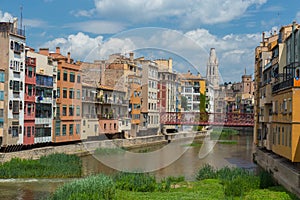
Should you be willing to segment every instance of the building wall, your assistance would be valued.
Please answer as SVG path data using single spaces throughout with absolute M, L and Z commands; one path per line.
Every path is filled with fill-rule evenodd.
M 57 47 L 56 53 L 50 54 L 53 59 L 58 62 L 57 86 L 57 90 L 60 95 L 56 100 L 57 108 L 57 118 L 53 121 L 54 125 L 53 134 L 53 142 L 59 142 L 76 141 L 80 140 L 81 126 L 81 116 L 76 116 L 76 108 L 79 107 L 81 113 L 81 108 L 82 104 L 81 100 L 76 97 L 76 90 L 82 91 L 81 76 L 80 65 L 74 63 L 70 58 L 70 54 L 66 57 L 60 54 L 60 51 Z M 74 73 L 74 83 L 70 79 L 70 75 Z M 74 98 L 70 97 L 70 91 L 74 91 Z M 64 80 L 64 76 L 66 76 L 66 80 Z M 66 95 L 64 98 L 64 90 Z M 72 112 L 72 107 L 73 109 L 73 115 Z
M 23 46 L 23 50 L 17 51 L 13 50 L 9 47 L 5 47 L 10 49 L 8 52 L 9 65 L 8 66 L 8 81 L 9 87 L 7 91 L 8 97 L 7 99 L 8 105 L 6 108 L 7 109 L 8 123 L 9 128 L 8 129 L 7 145 L 19 144 L 23 144 L 23 138 L 24 116 L 24 110 L 23 112 L 24 104 L 24 92 L 25 72 L 24 74 L 25 68 L 25 38 L 21 37 L 17 35 L 9 34 L 9 44 L 13 42 Z M 12 89 L 17 81 L 19 84 L 19 88 L 17 93 L 16 90 Z

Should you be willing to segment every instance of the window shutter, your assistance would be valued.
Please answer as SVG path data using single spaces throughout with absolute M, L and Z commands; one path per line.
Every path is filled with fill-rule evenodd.
M 10 89 L 13 89 L 13 82 L 14 81 L 10 80 Z

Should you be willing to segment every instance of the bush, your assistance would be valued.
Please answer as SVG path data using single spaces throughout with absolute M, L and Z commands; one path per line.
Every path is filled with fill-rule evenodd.
M 109 177 L 102 174 L 100 174 L 96 176 L 92 176 L 82 179 L 78 180 L 65 184 L 57 189 L 53 195 L 50 199 L 55 200 L 77 200 L 81 199 L 86 200 L 96 200 L 101 199 L 107 200 L 114 199 L 115 197 L 115 193 L 116 189 L 113 180 Z
M 162 179 L 160 183 L 157 184 L 157 190 L 160 191 L 170 191 L 172 183 L 173 184 L 174 184 L 178 183 L 183 182 L 185 181 L 185 177 L 183 176 L 173 177 L 175 176 L 169 176 L 169 177 Z
M 205 164 L 198 172 L 196 176 L 196 180 L 212 179 L 216 178 L 217 176 L 216 171 L 211 165 L 207 164 Z
M 265 171 L 261 171 L 259 174 L 260 180 L 260 188 L 263 189 L 271 187 L 276 185 L 274 180 L 270 173 L 269 173 Z
M 244 195 L 245 193 L 255 189 L 258 189 L 259 187 L 259 177 L 253 176 L 237 176 L 239 177 L 235 177 L 233 180 L 229 181 L 229 180 L 224 182 L 224 192 L 226 196 L 238 196 L 240 197 Z
M 263 199 L 274 200 L 289 200 L 291 199 L 289 195 L 287 193 L 283 192 L 270 191 L 270 190 L 265 189 L 263 190 L 254 190 L 248 193 L 247 194 L 244 199 L 247 200 L 259 200 Z
M 153 192 L 156 188 L 157 184 L 154 176 L 147 173 L 137 173 L 123 172 L 119 172 L 121 173 L 116 174 L 114 178 L 116 184 L 116 188 L 118 189 L 130 191 L 141 192 Z

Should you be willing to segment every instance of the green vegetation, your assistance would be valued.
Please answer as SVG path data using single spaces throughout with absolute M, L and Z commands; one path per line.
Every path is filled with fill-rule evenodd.
M 224 129 L 215 129 L 211 132 L 210 137 L 213 140 L 227 140 L 231 139 L 232 136 L 237 135 L 238 135 L 238 131 L 237 130 L 226 128 L 222 128 Z
M 184 146 L 193 147 L 201 147 L 203 143 L 201 142 L 203 141 L 193 141 L 193 142 L 189 144 L 185 144 Z
M 129 191 L 144 192 L 153 192 L 156 188 L 156 181 L 154 176 L 147 173 L 134 173 L 126 172 L 122 172 L 117 174 L 116 174 L 114 178 L 117 190 L 118 189 Z
M 55 200 L 73 200 L 77 199 L 92 200 L 100 200 L 104 199 L 106 200 L 115 199 L 116 188 L 112 178 L 109 177 L 102 174 L 100 174 L 96 176 L 93 176 L 78 180 L 65 184 L 57 189 L 53 195 L 50 199 Z
M 242 169 L 225 167 L 218 170 L 209 165 L 204 165 L 199 171 L 196 177 L 197 181 L 191 182 L 185 181 L 184 177 L 168 177 L 163 179 L 159 182 L 156 181 L 154 176 L 148 173 L 138 173 L 122 172 L 115 175 L 111 178 L 102 174 L 75 181 L 62 186 L 55 192 L 51 198 L 52 200 L 67 199 L 83 199 L 94 200 L 99 199 L 146 200 L 158 200 L 181 199 L 191 200 L 198 199 L 208 200 L 221 199 L 231 199 L 236 200 L 245 199 L 249 200 L 270 199 L 297 200 L 296 196 L 286 192 L 284 188 L 280 186 L 273 187 L 274 182 L 267 184 L 263 182 L 271 179 L 266 172 L 262 172 L 259 176 L 255 176 L 252 172 Z
M 74 155 L 58 154 L 51 154 L 53 155 L 44 156 L 37 160 L 27 160 L 18 158 L 14 158 L 10 161 L 0 165 L 0 178 L 65 178 L 80 177 L 82 169 L 81 160 L 78 156 Z
M 105 155 L 120 154 L 124 154 L 125 152 L 126 151 L 122 148 L 97 148 L 94 153 L 96 155 Z

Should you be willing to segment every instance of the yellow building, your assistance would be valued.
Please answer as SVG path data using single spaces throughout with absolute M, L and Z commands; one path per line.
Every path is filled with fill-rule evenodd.
M 255 122 L 254 137 L 255 143 L 259 146 L 267 149 L 293 162 L 300 162 L 300 148 L 299 144 L 300 134 L 300 82 L 299 77 L 300 73 L 299 57 L 300 51 L 299 42 L 300 36 L 299 25 L 294 23 L 291 25 L 285 26 L 281 28 L 279 34 L 272 35 L 268 38 L 263 37 L 263 40 L 260 46 L 256 48 L 256 55 L 255 78 L 256 87 Z

